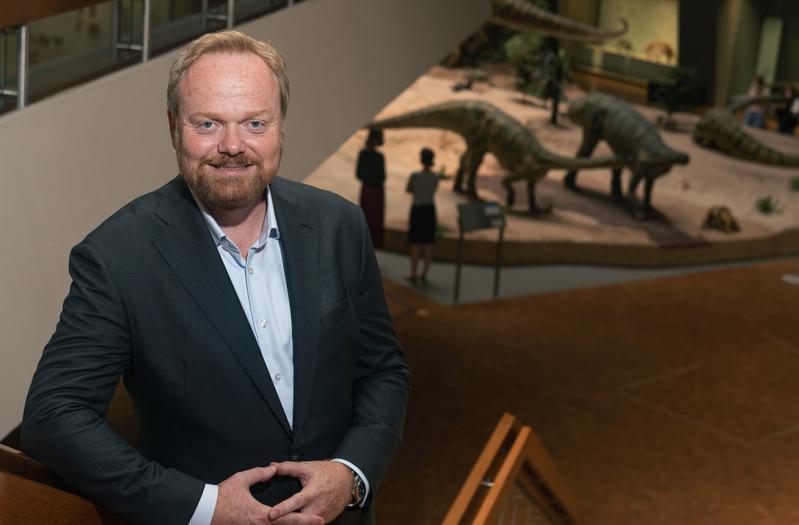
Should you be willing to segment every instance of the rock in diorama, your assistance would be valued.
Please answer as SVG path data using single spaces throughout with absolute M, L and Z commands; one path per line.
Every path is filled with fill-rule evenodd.
M 567 114 L 569 119 L 583 128 L 582 142 L 577 153 L 578 157 L 589 157 L 599 142 L 603 139 L 617 156 L 626 160 L 625 164 L 632 172 L 626 197 L 632 207 L 634 216 L 642 217 L 652 209 L 651 196 L 653 185 L 656 179 L 668 173 L 674 164 L 687 164 L 690 158 L 687 154 L 674 150 L 665 144 L 655 127 L 638 112 L 625 102 L 609 95 L 598 93 L 592 93 L 570 103 Z M 611 195 L 620 200 L 624 199 L 621 183 L 622 166 L 612 168 Z M 576 189 L 577 170 L 568 171 L 564 181 L 567 188 Z M 637 186 L 644 181 L 644 198 L 643 205 L 636 195 Z
M 445 129 L 459 134 L 464 138 L 467 148 L 461 158 L 453 190 L 477 199 L 476 182 L 477 172 L 485 154 L 491 152 L 508 173 L 501 181 L 506 190 L 508 206 L 512 206 L 515 199 L 515 192 L 512 186 L 513 182 L 520 180 L 526 181 L 530 214 L 534 214 L 547 210 L 537 207 L 535 195 L 535 184 L 552 169 L 618 168 L 623 164 L 615 157 L 595 159 L 577 159 L 561 156 L 546 150 L 538 141 L 531 130 L 515 119 L 490 103 L 479 101 L 455 101 L 440 104 L 373 122 L 370 126 L 380 128 L 415 128 L 419 127 Z
M 534 31 L 564 39 L 597 43 L 620 37 L 628 31 L 628 24 L 625 19 L 621 18 L 622 28 L 614 31 L 607 31 L 558 15 L 537 7 L 525 0 L 492 0 L 492 15 L 491 22 L 523 31 Z
M 767 146 L 744 131 L 734 114 L 751 104 L 776 103 L 785 102 L 782 97 L 767 96 L 746 98 L 725 108 L 715 107 L 705 112 L 695 127 L 692 136 L 694 142 L 701 146 L 715 150 L 732 157 L 753 162 L 770 165 L 790 167 L 799 167 L 799 157 L 786 154 Z

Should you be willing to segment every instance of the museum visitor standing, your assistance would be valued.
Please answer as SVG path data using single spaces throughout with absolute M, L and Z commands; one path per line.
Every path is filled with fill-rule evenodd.
M 410 211 L 408 238 L 411 258 L 410 263 L 410 273 L 406 278 L 413 283 L 417 283 L 417 278 L 423 282 L 427 282 L 427 275 L 432 258 L 432 249 L 437 227 L 436 212 L 434 198 L 440 179 L 444 177 L 432 171 L 432 167 L 434 163 L 434 152 L 428 148 L 422 148 L 420 156 L 422 170 L 414 173 L 410 176 L 405 190 L 412 195 L 412 205 Z M 418 265 L 420 258 L 423 260 L 422 271 L 418 273 Z
M 364 148 L 360 151 L 356 166 L 356 176 L 362 183 L 359 204 L 363 211 L 368 225 L 373 247 L 380 250 L 383 246 L 384 230 L 384 218 L 385 200 L 384 183 L 386 177 L 384 155 L 375 149 L 384 143 L 382 130 L 373 128 L 369 132 Z
M 762 104 L 756 103 L 748 106 L 745 111 L 744 116 L 744 124 L 759 128 L 765 128 L 765 108 Z M 747 92 L 747 98 L 759 97 L 767 95 L 768 91 L 765 85 L 763 77 L 759 75 L 752 80 L 752 82 Z
M 784 87 L 784 104 L 776 110 L 778 125 L 778 131 L 785 134 L 792 135 L 799 119 L 799 98 L 794 87 L 790 84 Z

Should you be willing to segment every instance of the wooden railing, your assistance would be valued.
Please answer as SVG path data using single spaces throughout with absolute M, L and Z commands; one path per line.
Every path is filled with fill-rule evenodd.
M 125 525 L 122 520 L 84 498 L 58 488 L 44 466 L 21 452 L 6 446 L 0 445 L 0 523 L 20 525 Z
M 54 15 L 63 13 L 94 4 L 100 3 L 104 0 L 28 0 L 22 1 L 8 0 L 4 0 L 0 14 L 0 29 L 18 25 L 26 24 L 32 21 Z

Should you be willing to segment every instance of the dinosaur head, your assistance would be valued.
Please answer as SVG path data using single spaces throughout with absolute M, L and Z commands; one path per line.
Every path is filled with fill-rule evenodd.
M 566 115 L 569 120 L 582 127 L 588 126 L 593 118 L 590 111 L 590 106 L 587 102 L 587 98 L 581 98 L 570 102 Z

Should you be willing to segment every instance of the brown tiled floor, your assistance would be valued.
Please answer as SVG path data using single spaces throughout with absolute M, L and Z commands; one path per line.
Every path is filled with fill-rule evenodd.
M 380 524 L 439 523 L 502 411 L 510 410 L 535 429 L 580 502 L 589 525 L 744 524 L 758 525 L 799 523 L 799 288 L 781 283 L 780 275 L 799 268 L 797 260 L 655 280 L 448 308 L 427 302 L 401 286 L 387 283 L 389 299 L 415 377 L 404 442 L 377 500 Z

